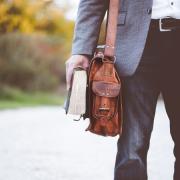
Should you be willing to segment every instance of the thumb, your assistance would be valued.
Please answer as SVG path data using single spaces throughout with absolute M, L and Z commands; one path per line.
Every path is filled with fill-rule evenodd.
M 70 65 L 67 69 L 66 67 L 66 86 L 67 90 L 69 90 L 71 86 L 71 82 L 73 73 L 73 69 Z
M 86 71 L 88 69 L 89 65 L 89 60 L 85 61 L 83 63 L 83 67 Z

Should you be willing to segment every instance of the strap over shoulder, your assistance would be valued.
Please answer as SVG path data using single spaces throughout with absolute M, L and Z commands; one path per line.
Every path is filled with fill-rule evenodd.
M 117 29 L 118 17 L 120 2 L 120 0 L 108 0 L 110 1 L 109 4 L 108 16 L 107 23 L 106 40 L 105 50 L 104 51 L 104 55 L 110 57 L 114 57 L 115 55 L 115 47 L 116 39 Z

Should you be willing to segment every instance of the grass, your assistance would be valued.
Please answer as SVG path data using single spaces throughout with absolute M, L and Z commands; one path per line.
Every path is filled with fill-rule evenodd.
M 41 93 L 43 92 L 30 93 L 24 92 L 20 90 L 7 87 L 3 87 L 3 89 L 0 89 L 0 109 L 16 108 L 23 107 L 30 107 L 46 105 L 62 105 L 64 101 L 65 97 L 65 96 L 60 94 L 54 93 Z

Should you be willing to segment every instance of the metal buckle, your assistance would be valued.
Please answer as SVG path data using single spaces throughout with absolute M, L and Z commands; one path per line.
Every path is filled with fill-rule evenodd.
M 115 55 L 114 58 L 113 62 L 115 63 L 117 59 Z
M 116 48 L 114 46 L 102 45 L 98 45 L 96 48 L 96 50 L 94 54 L 94 58 L 96 56 L 100 58 L 104 61 L 106 61 L 106 59 L 103 52 L 106 47 L 110 48 L 114 48 L 112 49 Z M 112 62 L 115 63 L 116 61 L 116 56 L 114 56 Z
M 97 49 L 104 49 L 105 47 L 105 45 L 99 45 L 98 44 Z
M 161 32 L 165 32 L 173 30 L 171 29 L 163 29 L 162 26 L 163 22 L 162 24 L 162 19 L 163 19 L 165 18 L 160 18 L 159 21 L 159 29 Z M 166 17 L 169 18 L 171 17 Z
M 99 111 L 110 111 L 110 108 L 101 107 L 100 109 L 99 107 Z

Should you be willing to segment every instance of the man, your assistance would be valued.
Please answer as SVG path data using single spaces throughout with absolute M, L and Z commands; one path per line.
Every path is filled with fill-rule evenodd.
M 166 109 L 170 122 L 171 134 L 175 144 L 174 153 L 176 158 L 174 176 L 174 180 L 179 180 L 180 176 L 180 140 L 177 139 L 180 134 L 179 124 L 180 116 L 180 87 L 179 83 L 180 71 L 180 19 L 180 0 L 121 0 L 120 4 L 118 28 L 116 48 L 116 54 L 117 58 L 116 65 L 118 71 L 123 81 L 124 116 L 123 131 L 122 135 L 118 140 L 118 149 L 115 166 L 114 175 L 114 180 L 147 180 L 147 155 L 151 133 L 152 131 L 156 105 L 158 97 L 161 91 L 164 100 Z M 108 7 L 108 0 L 81 0 L 79 6 L 78 15 L 76 23 L 72 52 L 72 56 L 67 62 L 67 86 L 70 87 L 70 80 L 73 68 L 80 65 L 86 69 L 89 64 L 89 58 L 93 53 L 97 42 L 100 26 L 104 16 L 105 12 Z

